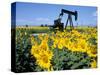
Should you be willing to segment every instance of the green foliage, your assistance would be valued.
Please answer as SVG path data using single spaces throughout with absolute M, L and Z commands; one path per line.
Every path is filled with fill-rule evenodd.
M 56 49 L 55 48 L 53 53 L 54 53 L 53 61 L 52 62 L 54 70 L 66 70 L 69 69 L 67 70 L 72 69 L 77 69 L 88 68 L 91 66 L 89 65 L 91 61 L 89 60 L 91 59 L 87 54 L 79 52 L 72 52 L 68 50 L 66 48 L 62 50 Z
M 32 58 L 30 53 L 31 47 L 30 39 L 29 36 L 26 31 L 22 31 L 18 30 L 17 32 L 16 30 L 16 71 L 19 72 L 23 72 L 34 71 L 35 67 L 34 69 L 35 63 L 35 59 Z

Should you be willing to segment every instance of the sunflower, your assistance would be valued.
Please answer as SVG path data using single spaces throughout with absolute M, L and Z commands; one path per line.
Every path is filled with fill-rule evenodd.
M 97 63 L 96 60 L 93 60 L 93 62 L 91 62 L 90 66 L 91 64 L 91 68 L 96 68 L 97 67 Z
M 41 68 L 49 70 L 52 65 L 51 66 L 51 62 L 52 56 L 53 54 L 47 51 L 43 51 L 45 52 L 42 52 L 36 62 Z M 49 55 L 49 53 L 50 53 L 50 54 Z

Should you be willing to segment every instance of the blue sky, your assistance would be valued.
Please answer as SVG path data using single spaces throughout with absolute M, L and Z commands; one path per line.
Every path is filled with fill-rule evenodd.
M 57 19 L 61 11 L 61 9 L 67 9 L 65 10 L 76 11 L 74 10 L 78 11 L 78 19 L 76 22 L 73 16 L 73 22 L 76 27 L 77 23 L 79 25 L 88 25 L 90 26 L 97 25 L 97 8 L 95 7 L 79 6 L 66 5 L 62 5 L 46 4 L 32 3 L 28 3 L 18 2 L 16 4 L 16 25 L 27 25 L 25 24 L 32 25 L 36 25 L 47 24 L 52 25 L 54 24 L 54 20 Z M 65 14 L 64 15 L 62 18 L 62 21 L 65 25 L 68 16 L 69 15 Z

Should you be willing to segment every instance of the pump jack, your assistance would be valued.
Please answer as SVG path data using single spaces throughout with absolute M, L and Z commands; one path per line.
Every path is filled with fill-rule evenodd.
M 72 15 L 76 16 L 75 17 L 75 22 L 77 19 L 77 15 L 78 17 L 77 11 L 74 12 L 63 9 L 62 9 L 60 14 L 59 17 L 61 17 L 65 14 L 64 13 L 68 14 L 67 23 L 66 21 L 65 30 L 68 24 L 68 20 L 70 23 L 70 28 L 73 29 L 74 28 L 72 19 Z
M 58 19 L 54 20 L 54 25 L 50 27 L 56 28 L 57 26 L 59 29 L 59 30 L 63 31 L 64 27 L 64 23 L 61 23 L 62 18 L 64 14 L 64 13 L 68 14 L 67 23 L 66 21 L 65 30 L 67 28 L 68 22 L 69 20 L 70 25 L 70 29 L 73 29 L 74 28 L 72 19 L 72 15 L 75 16 L 75 21 L 77 21 L 78 14 L 77 11 L 73 12 L 68 10 L 62 9 L 60 14 L 59 15 Z

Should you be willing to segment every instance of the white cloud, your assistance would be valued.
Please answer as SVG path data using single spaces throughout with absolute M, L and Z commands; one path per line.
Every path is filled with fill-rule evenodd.
M 34 22 L 31 20 L 20 19 L 16 19 L 16 23 L 21 23 L 26 24 L 24 23 L 29 24 L 27 23 L 31 24 Z
M 27 22 L 32 23 L 34 21 L 31 20 L 19 19 L 15 21 L 18 22 Z
M 93 16 L 97 17 L 97 11 L 95 11 L 94 13 L 93 11 Z
M 27 20 L 21 19 L 16 19 L 17 22 L 25 22 Z
M 47 18 L 43 18 L 39 17 L 41 18 L 36 18 L 36 21 L 49 21 L 51 20 Z
M 96 22 L 97 20 L 97 11 L 93 12 L 92 16 L 95 18 L 93 18 Z

